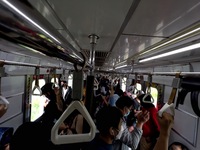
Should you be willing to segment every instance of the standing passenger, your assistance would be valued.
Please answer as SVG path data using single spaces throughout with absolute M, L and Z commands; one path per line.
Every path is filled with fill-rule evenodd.
M 143 94 L 139 96 L 138 95 L 138 99 L 140 99 L 143 112 L 145 110 L 147 110 L 148 111 L 150 115 L 150 119 L 144 124 L 143 129 L 143 134 L 140 143 L 140 150 L 152 150 L 155 144 L 160 132 L 160 127 L 157 118 L 157 112 L 158 112 L 153 103 L 151 103 L 151 96 L 149 95 Z
M 98 131 L 99 129 L 99 133 L 97 133 L 95 137 L 83 150 L 113 150 L 113 140 L 115 139 L 119 132 L 121 127 L 122 119 L 122 114 L 119 109 L 118 109 L 115 107 L 109 106 L 105 106 L 99 110 L 96 116 L 96 124 Z
M 40 122 L 44 125 L 45 125 L 50 131 L 53 126 L 55 121 L 61 116 L 62 112 L 59 108 L 57 104 L 58 104 L 55 91 L 54 90 L 52 87 L 53 85 L 53 83 L 47 83 L 41 88 L 42 94 L 43 95 L 44 95 L 50 100 L 46 107 L 45 106 L 44 113 L 34 122 Z
M 128 150 L 129 148 L 136 149 L 138 145 L 143 132 L 142 130 L 143 124 L 149 120 L 149 114 L 147 111 L 141 112 L 138 113 L 137 118 L 137 122 L 136 126 L 132 132 L 129 132 L 129 131 L 126 124 L 126 116 L 128 116 L 133 106 L 133 101 L 130 97 L 126 96 L 123 96 L 119 98 L 116 103 L 116 107 L 120 110 L 124 117 L 123 116 L 123 120 L 120 132 L 119 133 L 114 144 L 114 150 Z M 124 142 L 122 143 L 117 141 L 121 140 L 120 141 Z
M 64 103 L 64 109 L 68 107 L 67 106 L 72 102 L 72 89 L 69 85 L 68 87 L 68 81 L 64 80 L 61 81 L 62 91 L 63 102 L 64 100 L 63 105 Z

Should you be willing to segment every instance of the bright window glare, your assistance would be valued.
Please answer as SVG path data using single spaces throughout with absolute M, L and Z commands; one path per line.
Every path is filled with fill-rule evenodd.
M 45 96 L 33 95 L 31 95 L 31 121 L 33 121 L 37 119 L 37 118 L 43 114 L 44 110 L 44 108 L 45 102 L 47 98 Z M 43 79 L 39 79 L 39 85 L 40 89 L 45 83 L 45 80 Z M 34 88 L 35 84 L 35 79 L 32 83 L 32 89 Z M 39 91 L 37 90 L 35 90 L 35 95 L 36 93 L 36 91 L 39 95 Z
M 125 76 L 122 80 L 122 90 L 125 91 L 126 91 L 126 84 L 127 78 Z

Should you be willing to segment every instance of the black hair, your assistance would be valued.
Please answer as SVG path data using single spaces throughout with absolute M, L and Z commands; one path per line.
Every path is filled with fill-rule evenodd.
M 46 146 L 48 146 L 48 142 L 50 137 L 49 131 L 48 129 L 47 131 L 45 126 L 42 126 L 42 124 L 38 122 L 26 122 L 22 124 L 16 129 L 16 130 L 13 135 L 10 144 L 10 150 L 16 150 L 25 149 L 34 150 L 41 146 L 41 147 L 45 146 L 48 149 Z
M 129 96 L 122 96 L 116 101 L 116 105 L 119 109 L 123 109 L 124 107 L 128 107 L 128 108 L 132 106 L 134 102 L 133 101 Z
M 179 142 L 173 142 L 168 148 L 168 150 L 173 150 L 172 147 L 172 145 L 181 146 L 181 149 L 184 150 L 189 150 L 186 146 Z
M 99 129 L 100 134 L 106 135 L 109 134 L 109 130 L 112 126 L 113 127 L 118 129 L 118 126 L 122 117 L 123 117 L 121 111 L 117 108 L 113 106 L 105 106 L 99 110 L 96 116 L 96 124 L 98 131 Z
M 47 94 L 50 96 L 46 98 L 49 98 L 49 100 L 55 100 L 56 99 L 56 95 L 53 89 L 53 87 L 54 83 L 46 83 L 41 89 L 43 95 Z

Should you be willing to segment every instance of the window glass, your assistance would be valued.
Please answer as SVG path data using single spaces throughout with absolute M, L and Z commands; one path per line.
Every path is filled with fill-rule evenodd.
M 142 90 L 142 87 L 140 83 L 136 83 L 136 87 L 134 91 L 134 93 L 135 95 L 137 91 Z
M 44 96 L 35 95 L 31 95 L 31 121 L 33 121 L 43 114 L 46 100 L 46 97 Z M 45 84 L 45 80 L 43 79 L 39 79 L 39 86 L 40 88 Z M 32 91 L 35 85 L 35 79 L 32 83 Z M 36 94 L 39 94 L 39 91 L 37 89 L 33 92 Z
M 154 103 L 153 103 L 156 108 L 157 108 L 157 104 L 158 94 L 158 90 L 156 88 L 152 87 L 150 87 L 150 93 L 154 100 Z
M 51 81 L 51 83 L 54 83 L 54 78 L 52 78 Z M 56 78 L 56 82 L 58 85 L 58 78 Z
M 73 74 L 70 74 L 68 77 L 68 86 L 72 87 L 73 89 Z
M 126 91 L 126 84 L 127 78 L 125 77 L 123 78 L 122 79 L 122 90 L 125 91 Z

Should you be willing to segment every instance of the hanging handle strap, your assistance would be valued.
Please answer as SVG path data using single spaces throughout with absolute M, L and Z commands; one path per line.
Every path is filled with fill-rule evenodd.
M 172 87 L 173 87 L 168 101 L 169 102 L 165 103 L 165 104 L 159 111 L 158 113 L 161 118 L 163 113 L 163 112 L 169 109 L 170 109 L 170 110 L 173 116 L 174 114 L 175 116 L 175 109 L 174 102 L 177 90 L 180 86 L 180 73 L 176 73 L 176 75 L 174 79 L 173 78 Z
M 99 83 L 97 79 L 95 77 L 94 80 L 94 90 L 98 90 L 98 87 Z
M 137 79 L 138 75 L 139 74 L 135 73 L 135 77 L 134 86 L 134 93 L 137 93 L 137 91 L 139 91 L 136 86 L 137 82 Z M 136 92 L 135 91 L 136 89 Z
M 35 81 L 35 85 L 32 91 L 32 95 L 41 96 L 42 94 L 41 87 L 40 89 L 39 82 L 39 76 L 40 72 L 39 67 L 36 67 L 35 70 L 35 77 L 36 77 Z M 36 93 L 36 92 L 38 89 L 39 93 Z
M 8 109 L 9 103 L 9 102 L 6 98 L 1 95 L 0 96 L 0 104 L 1 104 L 5 105 L 4 109 Z
M 53 69 L 52 74 L 53 74 L 54 82 L 52 85 L 52 89 L 57 88 L 59 89 L 59 85 L 56 80 L 56 69 Z
M 149 74 L 148 77 L 148 81 L 147 92 L 143 98 L 142 101 L 145 103 L 154 103 L 154 99 L 152 95 L 151 94 L 151 88 L 152 78 L 152 74 Z M 148 96 L 152 97 L 149 99 L 152 101 L 147 101 L 145 100 L 147 96 Z
M 79 101 L 73 101 L 67 108 L 63 113 L 59 119 L 57 121 L 53 127 L 51 131 L 51 139 L 54 144 L 64 144 L 73 143 L 88 142 L 92 140 L 95 136 L 96 131 L 96 127 L 89 113 L 84 105 Z M 79 134 L 61 135 L 58 134 L 58 130 L 60 126 L 69 115 L 76 109 L 77 109 L 86 120 L 90 127 L 90 132 L 88 133 Z

